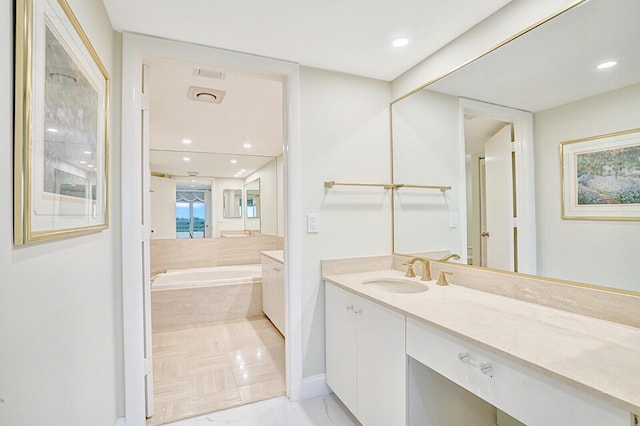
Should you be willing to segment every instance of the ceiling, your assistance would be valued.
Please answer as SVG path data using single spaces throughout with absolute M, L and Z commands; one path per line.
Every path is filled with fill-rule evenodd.
M 206 68 L 191 63 L 163 60 L 145 60 L 149 67 L 147 91 L 149 96 L 150 160 L 152 172 L 175 176 L 184 176 L 244 178 L 282 153 L 283 137 L 283 89 L 281 81 L 222 67 Z M 188 96 L 191 86 L 224 91 L 224 98 L 220 104 L 195 101 Z M 223 78 L 213 78 L 196 75 L 197 70 L 210 74 L 220 74 Z M 190 143 L 184 144 L 186 138 Z
M 303 0 L 240 0 L 232 1 L 210 0 L 103 0 L 115 30 L 144 34 L 242 52 L 294 62 L 302 65 L 337 71 L 389 81 L 395 78 L 512 0 L 457 0 L 453 1 L 433 0 L 352 0 L 348 1 L 332 0 L 315 1 Z M 399 48 L 392 47 L 392 41 L 401 37 L 409 39 L 407 46 Z

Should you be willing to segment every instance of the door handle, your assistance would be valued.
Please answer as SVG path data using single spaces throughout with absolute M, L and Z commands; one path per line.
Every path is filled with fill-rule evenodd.
M 490 233 L 486 231 L 485 231 L 481 233 L 481 237 L 488 237 L 486 238 L 490 237 Z

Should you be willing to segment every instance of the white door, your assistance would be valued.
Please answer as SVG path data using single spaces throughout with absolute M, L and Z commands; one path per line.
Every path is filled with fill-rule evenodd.
M 486 240 L 486 248 L 487 267 L 510 271 L 514 271 L 514 239 L 513 216 L 513 197 L 511 124 L 507 124 L 485 144 L 486 209 L 486 229 L 482 229 L 482 238 Z
M 150 233 L 151 227 L 149 206 L 151 205 L 150 198 L 149 143 L 149 96 L 148 89 L 149 85 L 144 83 L 149 81 L 149 65 L 143 65 L 141 126 L 142 170 L 142 213 L 142 227 L 143 231 L 142 242 L 143 269 L 142 273 L 143 281 L 143 307 L 145 374 L 145 414 L 147 418 L 152 416 L 154 411 L 153 400 L 153 378 L 152 345 L 151 304 L 150 261 Z

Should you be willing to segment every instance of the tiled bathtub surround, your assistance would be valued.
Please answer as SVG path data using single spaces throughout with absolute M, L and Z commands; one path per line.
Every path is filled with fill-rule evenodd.
M 151 272 L 174 269 L 245 264 L 259 264 L 261 260 L 260 252 L 267 250 L 278 250 L 283 249 L 283 238 L 278 236 L 258 235 L 241 238 L 212 238 L 190 239 L 156 240 L 151 240 L 151 250 L 150 254 L 151 264 Z
M 160 331 L 218 321 L 233 320 L 262 317 L 262 294 L 260 281 L 251 283 L 237 283 L 208 286 L 179 288 L 171 290 L 152 290 L 151 297 L 153 331 Z

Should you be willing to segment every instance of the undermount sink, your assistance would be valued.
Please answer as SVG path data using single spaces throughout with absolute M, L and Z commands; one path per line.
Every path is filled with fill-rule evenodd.
M 417 293 L 426 291 L 429 289 L 426 285 L 419 282 L 405 279 L 393 278 L 375 278 L 362 281 L 363 285 L 377 289 L 393 293 Z

